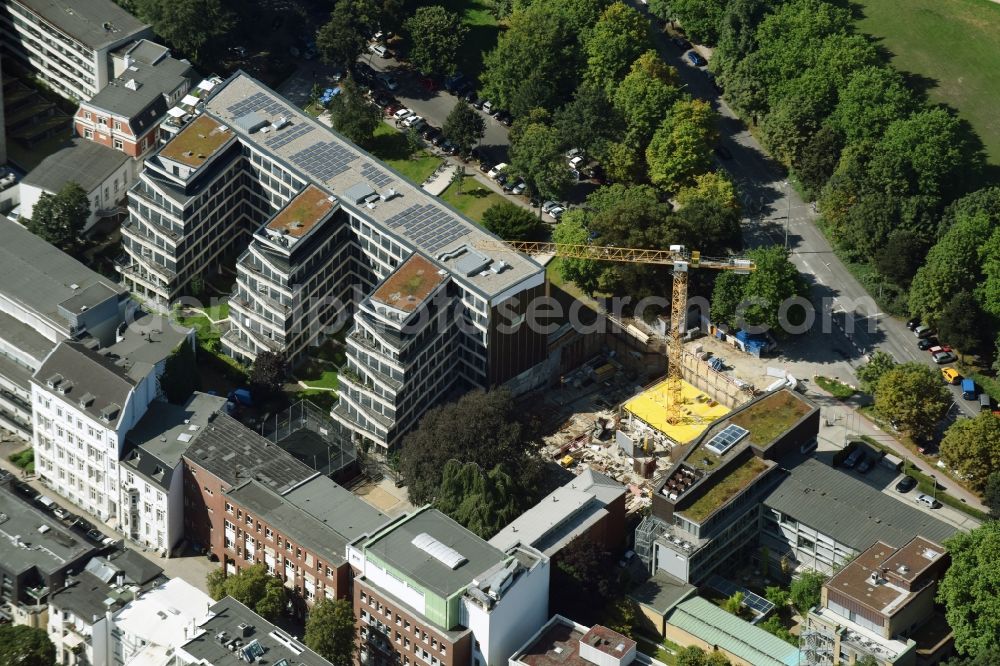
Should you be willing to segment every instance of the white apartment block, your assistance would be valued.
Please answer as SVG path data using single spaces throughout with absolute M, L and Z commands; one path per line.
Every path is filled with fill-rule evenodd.
M 211 617 L 210 608 L 215 602 L 205 593 L 179 578 L 174 578 L 145 592 L 116 612 L 112 618 L 110 648 L 105 664 L 145 666 L 175 666 L 178 662 L 174 654 L 196 633 L 193 629 Z
M 121 483 L 119 461 L 123 453 L 126 434 L 140 421 L 152 401 L 160 395 L 159 380 L 167 357 L 192 332 L 173 329 L 166 318 L 147 315 L 130 326 L 116 343 L 103 349 L 79 342 L 64 342 L 56 346 L 31 379 L 34 426 L 33 438 L 37 472 L 41 480 L 75 505 L 105 521 L 114 520 L 120 526 L 119 492 Z
M 126 286 L 143 297 L 165 305 L 183 294 L 194 276 L 207 277 L 223 264 L 236 264 L 238 277 L 230 309 L 230 329 L 222 340 L 227 353 L 249 362 L 263 349 L 284 351 L 293 361 L 334 331 L 340 314 L 364 311 L 365 324 L 355 321 L 351 334 L 353 386 L 332 415 L 375 453 L 386 453 L 425 410 L 452 386 L 481 387 L 500 385 L 530 370 L 545 358 L 546 334 L 522 324 L 532 298 L 544 295 L 544 270 L 532 260 L 507 249 L 492 236 L 246 75 L 240 72 L 205 95 L 195 111 L 199 113 L 148 161 L 139 181 L 130 192 L 130 219 L 123 228 L 123 257 L 119 268 Z M 409 322 L 385 320 L 370 293 L 416 253 L 440 276 L 442 303 L 414 308 L 422 318 L 431 313 L 444 319 L 413 329 Z
M 124 44 L 152 35 L 151 29 L 110 0 L 4 0 L 0 7 L 0 39 L 4 55 L 44 81 L 62 96 L 72 100 L 88 100 L 106 86 L 114 77 L 111 52 Z

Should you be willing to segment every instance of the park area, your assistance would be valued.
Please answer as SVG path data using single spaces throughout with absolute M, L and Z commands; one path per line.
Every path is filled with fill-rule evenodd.
M 962 118 L 968 121 L 979 135 L 985 145 L 990 163 L 1000 165 L 1000 120 L 996 113 L 1000 95 L 1000 4 L 984 0 L 859 0 L 858 4 L 862 17 L 857 24 L 860 30 L 877 38 L 879 44 L 891 54 L 893 65 L 902 72 L 916 75 L 918 86 L 922 77 L 930 100 L 954 107 Z

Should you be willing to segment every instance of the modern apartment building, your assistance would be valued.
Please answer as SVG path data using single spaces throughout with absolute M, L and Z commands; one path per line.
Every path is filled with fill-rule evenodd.
M 361 662 L 376 666 L 392 664 L 443 666 L 502 666 L 548 619 L 549 559 L 528 546 L 516 546 L 505 552 L 492 546 L 435 509 L 424 508 L 398 518 L 380 530 L 348 547 L 348 559 L 355 570 L 354 593 L 355 614 L 361 626 Z
M 158 145 L 158 127 L 170 108 L 180 101 L 190 88 L 193 72 L 189 62 L 172 58 L 167 48 L 144 39 L 127 45 L 114 54 L 116 67 L 115 78 L 89 100 L 82 101 L 74 117 L 74 131 L 80 137 L 122 152 L 133 158 L 141 157 Z M 131 174 L 134 178 L 138 171 L 136 167 Z
M 120 503 L 121 482 L 119 461 L 123 453 L 127 433 L 138 424 L 152 402 L 160 396 L 159 380 L 167 358 L 182 342 L 193 344 L 193 331 L 178 328 L 164 316 L 144 315 L 129 325 L 123 325 L 115 343 L 103 348 L 93 342 L 64 341 L 55 347 L 32 377 L 31 384 L 35 426 L 33 436 L 37 472 L 41 480 L 77 506 L 105 521 L 122 518 Z
M 223 348 L 240 359 L 251 360 L 261 349 L 280 349 L 296 360 L 308 346 L 321 343 L 344 311 L 358 314 L 348 337 L 349 368 L 334 417 L 376 452 L 386 453 L 429 407 L 453 385 L 488 387 L 503 383 L 536 366 L 546 355 L 546 334 L 523 322 L 532 297 L 544 294 L 544 270 L 532 260 L 502 247 L 492 236 L 241 72 L 207 93 L 192 112 L 198 114 L 146 163 L 146 168 L 130 194 L 130 220 L 123 229 L 122 279 L 132 291 L 165 304 L 183 293 L 193 277 L 209 275 L 224 261 L 237 263 L 239 278 Z
M 57 343 L 63 340 L 91 337 L 104 344 L 113 343 L 116 329 L 125 314 L 128 294 L 122 287 L 95 272 L 14 222 L 0 217 L 0 233 L 4 239 L 0 246 L 0 426 L 30 442 L 32 427 L 31 390 L 30 378 Z
M 88 100 L 102 90 L 114 76 L 111 53 L 121 46 L 152 34 L 151 29 L 110 0 L 4 0 L 0 7 L 0 42 L 3 46 L 3 52 L 22 67 L 44 81 L 62 96 L 72 100 Z
M 224 407 L 226 398 L 195 392 L 183 406 L 161 401 L 152 402 L 139 422 L 126 435 L 125 449 L 120 462 L 120 529 L 130 541 L 163 554 L 169 554 L 183 537 L 183 472 L 181 458 L 195 437 L 207 427 Z
M 944 546 L 918 535 L 899 548 L 880 541 L 876 542 L 837 572 L 823 587 L 820 606 L 810 610 L 802 641 L 807 654 L 824 654 L 832 657 L 825 662 L 838 666 L 847 666 L 872 658 L 878 666 L 922 664 L 935 664 L 951 653 L 952 634 L 940 613 L 935 610 L 935 598 L 939 581 L 946 571 L 950 560 Z

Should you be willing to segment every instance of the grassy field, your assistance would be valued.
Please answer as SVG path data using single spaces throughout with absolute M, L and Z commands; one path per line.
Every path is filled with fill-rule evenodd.
M 483 214 L 490 206 L 504 201 L 503 197 L 481 185 L 473 178 L 467 177 L 463 184 L 461 194 L 455 184 L 451 185 L 441 194 L 440 198 L 459 211 L 477 223 L 481 223 Z
M 395 128 L 386 123 L 382 123 L 376 128 L 374 143 L 370 152 L 384 161 L 390 166 L 418 187 L 435 171 L 442 161 L 439 157 L 433 155 L 425 150 L 420 150 L 415 153 L 410 152 L 405 136 Z
M 857 391 L 853 388 L 837 380 L 817 375 L 814 379 L 816 384 L 822 389 L 838 400 L 845 400 L 854 395 Z
M 986 0 L 857 0 L 863 16 L 859 23 L 859 29 L 880 39 L 880 44 L 893 55 L 892 63 L 900 70 L 925 77 L 930 85 L 929 95 L 932 102 L 943 102 L 957 109 L 962 117 L 968 121 L 982 138 L 992 164 L 1000 164 L 1000 117 L 996 112 L 1000 97 L 1000 5 Z

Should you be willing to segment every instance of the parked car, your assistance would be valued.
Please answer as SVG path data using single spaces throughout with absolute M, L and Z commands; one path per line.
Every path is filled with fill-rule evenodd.
M 368 63 L 359 62 L 355 64 L 354 69 L 356 77 L 359 81 L 370 81 L 376 76 L 376 72 Z
M 502 186 L 507 183 L 509 177 L 506 172 L 500 172 L 495 178 L 496 182 Z
M 979 394 L 974 380 L 966 378 L 962 380 L 961 385 L 962 395 L 963 399 L 971 401 L 978 400 L 978 396 Z
M 427 124 L 425 124 L 421 131 L 421 136 L 426 140 L 431 140 L 435 136 L 439 135 L 441 131 L 440 129 L 434 126 Z
M 938 353 L 945 352 L 952 352 L 951 346 L 943 345 L 935 345 L 926 350 L 933 355 Z
M 91 529 L 86 532 L 86 536 L 90 539 L 96 542 L 100 542 L 104 538 L 102 533 L 95 529 Z
M 442 132 L 439 131 L 432 136 L 430 140 L 433 146 L 438 147 L 442 145 L 446 140 Z
M 388 90 L 393 91 L 398 90 L 399 85 L 396 79 L 387 73 L 383 72 L 376 77 L 385 85 Z
M 487 174 L 489 178 L 495 179 L 500 174 L 506 170 L 508 166 L 507 163 L 500 162 L 502 163 L 497 164 L 490 169 Z
M 526 189 L 526 184 L 523 180 L 519 180 L 519 182 L 513 187 L 512 192 L 515 195 L 520 195 L 524 193 Z
M 487 100 L 482 104 L 481 109 L 488 114 L 492 115 L 492 112 L 495 108 L 492 101 Z
M 502 190 L 506 193 L 511 193 L 518 181 L 510 179 L 503 183 Z
M 925 494 L 919 494 L 915 499 L 916 502 L 933 509 L 939 508 L 940 504 L 936 499 L 929 495 Z
M 477 94 L 474 89 L 471 88 L 462 95 L 462 99 L 467 102 L 475 106 L 478 100 Z
M 53 509 L 53 514 L 57 517 L 61 519 L 66 519 L 70 515 L 68 511 L 61 507 L 57 507 Z
M 918 343 L 918 349 L 923 350 L 927 350 L 934 346 L 939 344 L 937 338 L 931 337 L 922 339 Z
M 416 127 L 425 120 L 421 116 L 414 114 L 408 116 L 403 120 L 401 124 L 405 127 L 410 128 Z
M 440 147 L 443 152 L 449 155 L 453 155 L 457 153 L 458 149 L 455 145 L 450 142 L 450 141 L 446 139 L 441 143 Z
M 941 373 L 945 382 L 952 385 L 956 385 L 960 383 L 962 379 L 962 375 L 954 368 L 947 367 L 949 368 L 942 368 Z
M 368 50 L 372 53 L 382 58 L 388 58 L 392 55 L 388 48 L 381 44 L 377 43 L 373 43 L 369 45 Z
M 858 462 L 857 466 L 857 470 L 859 474 L 866 474 L 872 468 L 874 460 L 869 456 L 865 456 L 863 459 Z
M 691 64 L 697 67 L 701 67 L 707 65 L 707 61 L 697 52 L 693 50 L 686 52 L 686 57 Z
M 480 110 L 484 109 L 487 100 L 482 98 L 478 97 L 472 102 L 473 107 Z
M 547 213 L 553 220 L 558 221 L 561 217 L 565 211 L 564 207 L 560 205 L 556 205 L 548 210 Z
M 936 364 L 944 364 L 951 363 L 957 360 L 955 355 L 951 352 L 946 352 L 942 351 L 942 352 L 935 353 L 932 357 Z
M 895 485 L 895 490 L 900 493 L 906 493 L 913 489 L 917 484 L 916 478 L 906 475 Z
M 907 320 L 907 328 L 912 331 L 921 324 L 921 320 L 918 316 Z
M 412 111 L 404 107 L 399 109 L 393 114 L 393 118 L 397 121 L 401 121 L 412 115 L 414 115 Z
M 686 51 L 692 48 L 692 44 L 686 39 L 680 36 L 674 36 L 671 40 L 675 46 L 676 46 L 682 51 Z
M 855 448 L 847 457 L 843 462 L 843 466 L 849 469 L 853 468 L 861 461 L 865 454 L 861 448 Z
M 505 126 L 510 127 L 513 121 L 513 117 L 506 111 L 502 110 L 497 112 L 495 116 L 498 121 Z
M 918 339 L 932 336 L 934 332 L 929 326 L 925 325 L 920 325 L 913 329 L 913 333 Z
M 479 168 L 481 172 L 486 173 L 490 172 L 494 168 L 493 164 L 487 161 L 482 161 Z

